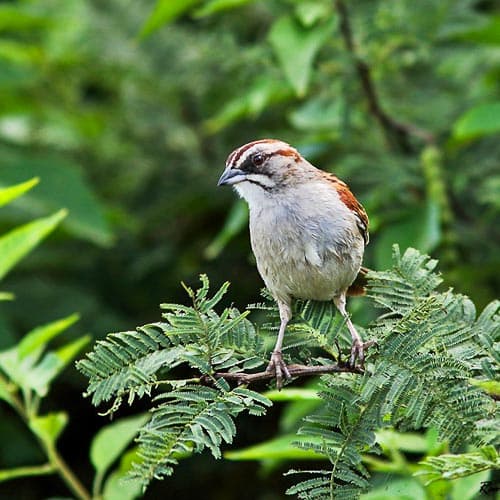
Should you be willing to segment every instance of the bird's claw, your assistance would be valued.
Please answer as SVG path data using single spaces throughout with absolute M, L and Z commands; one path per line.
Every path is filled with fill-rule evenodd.
M 286 364 L 283 360 L 281 351 L 273 351 L 271 357 L 271 358 L 266 370 L 268 372 L 274 372 L 276 379 L 276 388 L 280 391 L 283 386 L 283 376 L 287 379 L 292 378 Z
M 372 345 L 376 344 L 376 340 L 371 340 L 363 343 L 361 340 L 354 339 L 352 344 L 350 357 L 349 360 L 349 365 L 352 369 L 356 367 L 356 362 L 358 359 L 360 368 L 364 368 L 365 354 L 365 350 L 372 346 Z

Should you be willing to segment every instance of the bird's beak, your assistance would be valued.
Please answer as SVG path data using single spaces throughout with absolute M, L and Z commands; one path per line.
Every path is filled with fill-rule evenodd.
M 246 180 L 246 175 L 243 171 L 238 169 L 232 168 L 233 169 L 228 169 L 224 171 L 219 180 L 217 186 L 229 185 L 233 185 Z

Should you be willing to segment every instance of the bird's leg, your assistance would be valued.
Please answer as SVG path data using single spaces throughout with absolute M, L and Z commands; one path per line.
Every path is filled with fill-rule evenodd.
M 276 378 L 276 386 L 278 390 L 281 390 L 283 383 L 283 375 L 287 378 L 291 377 L 288 369 L 283 360 L 281 351 L 286 327 L 292 315 L 290 303 L 286 303 L 278 300 L 277 302 L 281 321 L 277 340 L 266 371 L 274 371 Z
M 334 298 L 334 302 L 337 308 L 345 320 L 347 326 L 352 338 L 352 343 L 351 352 L 349 360 L 349 364 L 351 367 L 355 367 L 356 360 L 358 359 L 361 367 L 364 365 L 365 349 L 374 344 L 372 341 L 364 343 L 361 337 L 352 323 L 349 315 L 346 310 L 346 301 L 345 292 L 337 297 Z

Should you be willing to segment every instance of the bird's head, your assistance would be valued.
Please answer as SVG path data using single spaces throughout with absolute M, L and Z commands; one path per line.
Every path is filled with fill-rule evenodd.
M 298 151 L 285 142 L 272 139 L 264 139 L 251 142 L 236 149 L 228 156 L 225 169 L 217 185 L 233 185 L 241 196 L 249 201 L 253 194 L 275 193 L 297 182 L 311 168 L 315 169 L 301 157 Z

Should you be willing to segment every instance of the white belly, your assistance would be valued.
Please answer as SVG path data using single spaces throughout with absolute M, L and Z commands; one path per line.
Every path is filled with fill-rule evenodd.
M 300 224 L 295 217 L 285 213 L 272 219 L 261 217 L 253 217 L 251 212 L 250 227 L 252 246 L 256 259 L 258 269 L 265 283 L 275 298 L 288 302 L 291 297 L 295 298 L 321 300 L 331 300 L 347 289 L 357 276 L 362 260 L 364 249 L 364 242 L 353 220 L 353 227 L 345 223 L 345 219 L 332 217 L 314 220 Z

